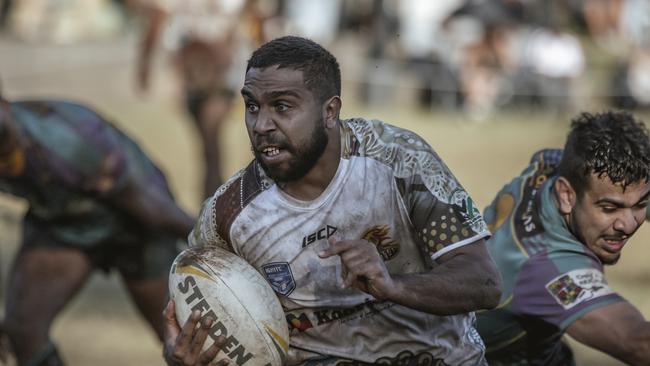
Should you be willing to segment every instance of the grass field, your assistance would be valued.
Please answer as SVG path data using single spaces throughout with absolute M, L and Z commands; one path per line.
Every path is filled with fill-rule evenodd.
M 145 98 L 133 92 L 132 71 L 134 40 L 127 38 L 102 43 L 70 46 L 24 45 L 5 39 L 0 41 L 0 76 L 5 94 L 11 98 L 55 97 L 72 99 L 93 105 L 135 138 L 164 169 L 181 204 L 190 212 L 197 213 L 200 197 L 200 183 L 199 150 L 195 133 L 176 101 L 173 78 L 169 77 L 162 62 L 158 65 L 155 92 Z M 345 96 L 354 92 L 344 89 L 343 117 L 361 116 L 381 119 L 418 132 L 434 147 L 481 207 L 486 206 L 502 185 L 523 168 L 533 152 L 544 147 L 561 147 L 568 122 L 543 113 L 504 113 L 476 124 L 457 114 L 413 112 L 408 104 L 374 108 L 361 107 Z M 161 348 L 153 334 L 138 316 L 116 277 L 96 275 L 55 322 L 52 334 L 70 365 L 162 365 Z M 607 270 L 610 285 L 640 308 L 646 317 L 650 317 L 650 296 L 646 285 L 650 279 L 650 268 L 647 264 L 650 227 L 644 226 L 626 249 L 620 264 Z M 21 215 L 25 208 L 21 201 L 0 196 L 0 257 L 4 281 L 9 263 L 15 252 Z M 226 173 L 231 174 L 250 160 L 249 147 L 242 120 L 242 106 L 239 102 L 223 134 Z M 579 365 L 619 365 L 616 361 L 601 354 L 578 346 L 576 350 Z M 407 91 L 399 99 L 408 99 Z

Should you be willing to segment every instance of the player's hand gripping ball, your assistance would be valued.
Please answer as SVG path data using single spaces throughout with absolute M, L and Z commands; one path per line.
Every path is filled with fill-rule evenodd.
M 216 247 L 197 247 L 184 250 L 175 260 L 171 268 L 169 280 L 170 294 L 175 303 L 176 319 L 180 322 L 185 322 L 193 311 L 198 309 L 203 317 L 209 316 L 214 320 L 203 348 L 204 351 L 220 336 L 225 336 L 225 342 L 217 356 L 215 362 L 225 358 L 230 359 L 230 365 L 263 366 L 279 366 L 284 364 L 289 344 L 289 334 L 285 316 L 282 307 L 273 290 L 259 272 L 240 257 L 232 253 Z

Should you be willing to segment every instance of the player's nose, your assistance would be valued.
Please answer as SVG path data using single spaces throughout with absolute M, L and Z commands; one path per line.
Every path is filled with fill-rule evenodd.
M 264 108 L 261 108 L 258 114 L 255 122 L 253 128 L 255 133 L 260 134 L 266 134 L 271 131 L 275 130 L 276 126 L 275 122 L 270 112 Z

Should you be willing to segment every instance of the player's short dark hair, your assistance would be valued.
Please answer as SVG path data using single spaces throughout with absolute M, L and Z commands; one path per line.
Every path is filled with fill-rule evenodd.
M 647 182 L 650 177 L 650 140 L 647 129 L 642 121 L 636 119 L 630 113 L 619 111 L 609 111 L 595 114 L 583 113 L 571 121 L 571 129 L 566 142 L 562 159 L 558 167 L 558 174 L 566 178 L 580 197 L 588 187 L 590 174 L 595 174 L 599 177 L 607 176 L 614 184 L 621 183 L 625 189 L 627 185 L 643 181 Z
M 302 71 L 306 87 L 323 101 L 333 96 L 341 96 L 341 76 L 339 64 L 334 56 L 320 45 L 308 39 L 295 36 L 285 36 L 273 40 L 263 45 L 254 52 L 248 61 L 246 71 L 252 68 L 265 68 L 273 66 L 280 68 L 288 68 Z

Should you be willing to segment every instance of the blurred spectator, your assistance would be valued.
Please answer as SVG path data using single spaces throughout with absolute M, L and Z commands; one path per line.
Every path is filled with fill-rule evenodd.
M 329 44 L 333 42 L 337 36 L 338 24 L 342 4 L 340 0 L 286 0 L 285 13 L 288 24 L 287 34 L 296 34 L 313 40 L 321 44 Z
M 625 109 L 646 109 L 650 108 L 650 49 L 646 48 L 639 48 L 634 51 L 630 57 L 619 63 L 612 79 L 610 88 L 613 92 L 612 103 L 615 107 Z
M 10 12 L 12 7 L 13 0 L 1 0 L 0 3 L 0 31 L 3 31 L 7 26 L 8 21 Z
M 261 41 L 262 26 L 255 12 L 254 2 L 249 0 L 140 0 L 147 18 L 138 59 L 138 87 L 145 92 L 150 88 L 151 63 L 156 45 L 163 36 L 167 48 L 173 54 L 173 62 L 180 76 L 187 110 L 196 124 L 201 138 L 203 154 L 204 172 L 203 192 L 205 197 L 212 195 L 222 182 L 221 165 L 221 146 L 219 136 L 220 130 L 231 109 L 234 97 L 243 83 L 245 61 L 253 44 Z
M 459 77 L 461 98 L 464 109 L 470 113 L 472 117 L 480 119 L 484 118 L 496 108 L 503 105 L 510 100 L 512 94 L 511 75 L 517 67 L 517 59 L 513 57 L 513 44 L 512 39 L 519 24 L 522 20 L 521 3 L 517 1 L 499 0 L 468 0 L 459 8 L 452 13 L 450 19 L 462 18 L 471 19 L 480 25 L 476 36 L 473 40 L 462 47 L 458 73 Z
M 621 34 L 631 50 L 625 56 L 619 59 L 610 85 L 614 95 L 612 99 L 614 106 L 621 108 L 650 108 L 650 1 L 644 0 L 627 0 L 623 5 L 620 22 Z
M 473 117 L 483 118 L 498 106 L 504 104 L 504 99 L 509 93 L 509 82 L 505 71 L 511 68 L 508 39 L 509 28 L 495 25 L 488 25 L 485 29 L 482 38 L 477 42 L 468 46 L 465 50 L 460 71 L 461 89 L 465 108 Z
M 434 104 L 455 107 L 457 100 L 458 81 L 453 65 L 455 54 L 454 50 L 458 43 L 452 41 L 462 41 L 456 35 L 448 32 L 445 21 L 452 12 L 462 5 L 462 0 L 425 1 L 411 0 L 400 0 L 398 4 L 399 13 L 399 42 L 409 68 L 417 77 L 418 83 L 418 101 L 421 106 L 430 107 Z
M 575 90 L 575 83 L 583 74 L 585 70 L 585 60 L 581 44 L 576 37 L 556 26 L 545 28 L 539 28 L 533 32 L 528 41 L 522 64 L 523 72 L 530 72 L 530 88 L 526 92 L 532 94 L 542 107 L 551 110 L 561 112 L 568 111 L 574 102 Z
M 605 49 L 612 47 L 618 48 L 616 43 L 620 17 L 622 6 L 626 0 L 580 0 L 581 8 L 585 23 L 588 31 L 593 40 L 603 45 Z
M 631 96 L 634 98 L 637 107 L 650 107 L 650 49 L 639 49 L 631 56 L 627 72 L 627 80 Z
M 366 46 L 365 55 L 365 65 L 362 69 L 362 74 L 360 82 L 360 96 L 363 103 L 370 104 L 379 104 L 387 102 L 391 97 L 393 87 L 397 77 L 396 72 L 397 68 L 394 59 L 394 47 L 398 23 L 394 0 L 372 0 L 365 9 L 361 10 L 356 6 L 352 9 L 345 7 L 347 11 L 352 10 L 356 12 L 356 26 L 361 33 Z M 348 12 L 347 20 L 349 21 L 351 17 Z
M 636 47 L 650 47 L 650 1 L 646 0 L 626 0 L 623 4 L 620 17 L 620 30 L 625 38 Z
M 116 4 L 106 0 L 21 0 L 12 3 L 11 10 L 11 17 L 8 23 L 10 32 L 20 39 L 27 41 L 45 41 L 57 43 L 70 43 L 112 37 L 123 29 L 123 19 Z

